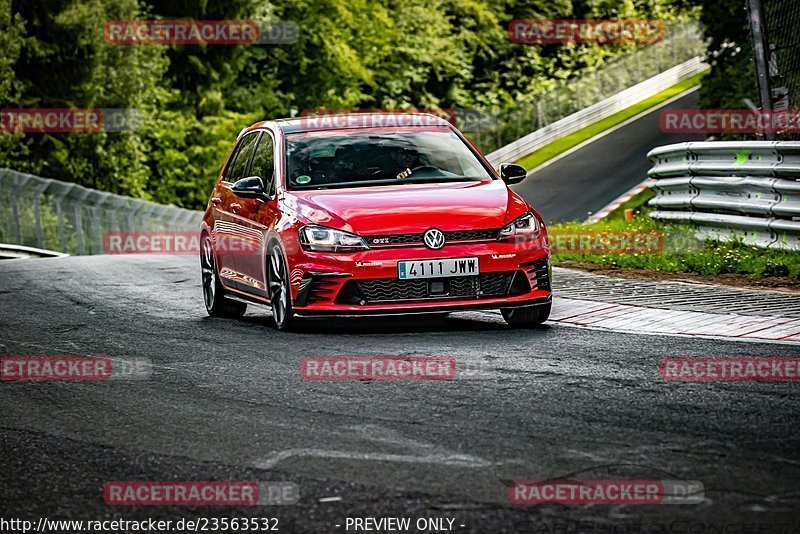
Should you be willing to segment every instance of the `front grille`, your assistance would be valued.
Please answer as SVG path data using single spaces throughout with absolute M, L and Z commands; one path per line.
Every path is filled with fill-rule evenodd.
M 396 246 L 419 245 L 423 245 L 423 233 L 409 233 L 407 234 L 395 234 L 371 236 L 364 236 L 367 242 L 371 248 L 378 248 Z M 486 229 L 484 230 L 465 230 L 444 232 L 446 244 L 454 242 L 471 242 L 492 241 L 498 239 L 499 229 Z
M 348 281 L 336 301 L 340 301 L 342 295 L 358 294 L 364 304 L 388 302 L 434 300 L 463 299 L 476 299 L 501 296 L 510 294 L 512 281 L 517 271 L 495 273 L 487 273 L 476 276 L 429 279 L 413 279 L 409 280 L 393 279 L 382 279 L 355 281 Z M 434 292 L 433 283 L 442 283 L 440 291 Z
M 472 241 L 493 240 L 498 238 L 499 233 L 499 229 L 490 229 L 486 230 L 471 230 L 444 232 L 447 241 Z

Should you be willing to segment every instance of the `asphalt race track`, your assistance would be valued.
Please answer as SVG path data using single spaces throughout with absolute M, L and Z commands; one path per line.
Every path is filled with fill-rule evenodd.
M 97 355 L 153 362 L 148 378 L 101 382 L 0 382 L 0 469 L 3 474 L 0 516 L 96 519 L 117 518 L 277 517 L 280 532 L 345 532 L 346 517 L 452 518 L 457 532 L 796 532 L 800 521 L 800 433 L 797 426 L 800 401 L 796 383 L 668 384 L 657 373 L 660 359 L 670 356 L 796 356 L 796 346 L 625 334 L 548 324 L 533 331 L 507 329 L 498 313 L 460 312 L 443 317 L 306 320 L 301 332 L 279 333 L 271 327 L 269 312 L 252 307 L 243 320 L 209 319 L 202 305 L 198 260 L 187 256 L 96 256 L 0 262 L 0 352 L 16 356 Z M 112 480 L 233 480 L 290 481 L 299 484 L 301 499 L 296 505 L 229 509 L 114 507 L 103 503 L 101 486 Z M 678 479 L 702 481 L 706 494 L 702 504 L 649 506 L 513 506 L 506 491 L 511 480 L 566 478 L 577 473 L 597 479 Z M 301 358 L 322 355 L 453 355 L 459 375 L 450 381 L 306 381 L 299 376 Z
M 628 190 L 645 180 L 651 164 L 645 155 L 654 147 L 689 141 L 701 141 L 705 139 L 704 134 L 664 134 L 659 127 L 659 117 L 662 109 L 696 109 L 699 92 L 695 91 L 671 103 L 665 108 L 656 109 L 586 145 L 562 159 L 557 160 L 533 173 L 522 184 L 512 187 L 539 211 L 547 222 L 583 221 L 591 214 L 600 210 Z

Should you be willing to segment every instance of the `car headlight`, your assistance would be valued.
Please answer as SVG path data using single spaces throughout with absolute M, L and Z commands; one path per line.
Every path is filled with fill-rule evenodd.
M 538 219 L 530 212 L 519 217 L 501 229 L 499 235 L 499 239 L 505 239 L 517 236 L 523 236 L 527 238 L 534 238 L 539 235 L 541 228 Z
M 339 230 L 317 225 L 309 225 L 301 228 L 299 233 L 301 245 L 307 250 L 316 251 L 339 252 L 347 252 L 360 250 L 364 250 L 369 248 L 364 239 L 357 235 Z

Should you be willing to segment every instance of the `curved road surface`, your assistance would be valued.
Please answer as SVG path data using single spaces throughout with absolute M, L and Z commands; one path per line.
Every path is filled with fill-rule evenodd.
M 796 356 L 794 346 L 624 334 L 550 324 L 535 330 L 509 330 L 497 313 L 461 312 L 444 318 L 311 320 L 297 333 L 274 331 L 268 312 L 253 308 L 243 320 L 210 319 L 202 308 L 198 261 L 192 257 L 98 256 L 0 262 L 0 349 L 5 356 L 96 355 L 152 361 L 154 368 L 147 379 L 99 382 L 0 382 L 0 469 L 3 475 L 0 517 L 100 519 L 230 517 L 278 517 L 280 532 L 345 532 L 347 516 L 452 518 L 455 532 L 574 532 L 580 520 L 585 532 L 606 532 L 613 523 L 625 532 L 715 532 L 687 525 L 769 524 L 773 527 L 752 532 L 792 532 L 797 524 L 800 471 L 799 396 L 796 383 L 675 384 L 661 380 L 658 361 L 667 356 Z M 295 481 L 302 497 L 297 505 L 230 509 L 112 507 L 104 505 L 100 488 L 109 480 L 218 480 Z M 510 480 L 568 478 L 684 479 L 702 481 L 706 500 L 696 505 L 512 507 L 505 492 Z M 452 381 L 312 382 L 300 378 L 300 359 L 315 355 L 453 355 L 460 375 Z M 667 523 L 685 530 L 651 530 Z
M 591 214 L 598 211 L 647 178 L 647 173 L 651 166 L 646 155 L 653 147 L 689 141 L 702 141 L 706 137 L 702 134 L 667 134 L 660 131 L 659 124 L 659 114 L 665 108 L 658 108 L 588 144 L 566 157 L 541 168 L 513 189 L 538 210 L 547 222 L 583 221 Z M 670 109 L 695 109 L 699 93 L 695 91 L 669 104 Z

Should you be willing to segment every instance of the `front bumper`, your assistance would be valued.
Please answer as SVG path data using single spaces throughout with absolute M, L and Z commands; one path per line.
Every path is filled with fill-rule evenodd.
M 512 242 L 493 241 L 485 243 L 453 244 L 436 251 L 421 247 L 401 247 L 374 249 L 347 254 L 324 253 L 300 251 L 290 259 L 294 310 L 298 315 L 351 314 L 379 314 L 450 311 L 469 309 L 487 309 L 544 304 L 551 300 L 549 251 L 546 246 L 533 246 L 529 243 L 524 248 Z M 480 275 L 476 276 L 446 277 L 430 279 L 399 280 L 397 265 L 398 261 L 421 260 L 478 257 Z

